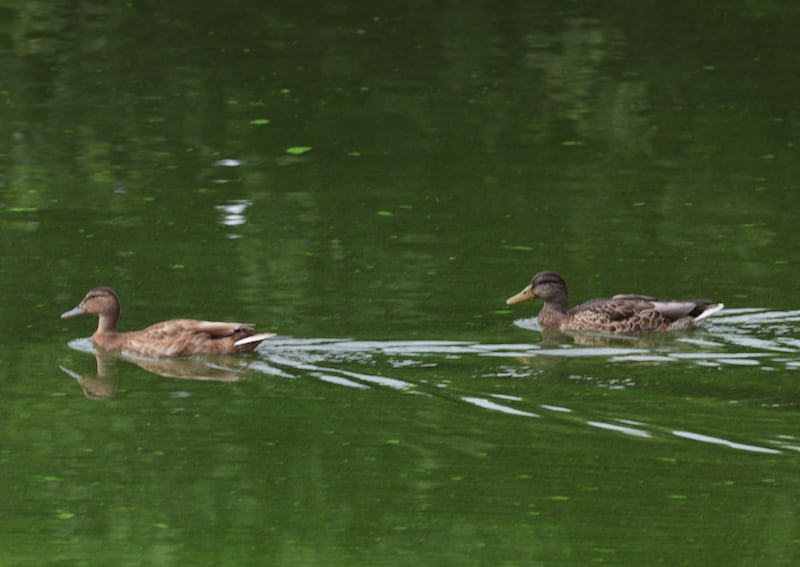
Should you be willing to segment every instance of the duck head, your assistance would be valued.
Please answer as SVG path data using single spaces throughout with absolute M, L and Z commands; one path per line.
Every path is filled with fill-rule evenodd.
M 61 314 L 61 319 L 69 318 L 85 314 L 91 314 L 100 315 L 109 314 L 113 312 L 119 312 L 120 304 L 117 294 L 109 287 L 98 287 L 89 291 L 78 306 Z
M 546 305 L 559 306 L 566 306 L 567 298 L 567 289 L 566 284 L 560 275 L 551 271 L 544 271 L 536 274 L 528 285 L 520 292 L 506 300 L 506 304 L 510 305 L 538 298 L 542 299 Z
M 120 309 L 120 303 L 117 294 L 109 287 L 98 287 L 89 291 L 78 306 L 61 314 L 61 319 L 74 317 L 85 314 L 93 314 L 99 316 L 99 321 L 98 332 L 107 332 L 116 333 L 117 325 L 119 319 Z

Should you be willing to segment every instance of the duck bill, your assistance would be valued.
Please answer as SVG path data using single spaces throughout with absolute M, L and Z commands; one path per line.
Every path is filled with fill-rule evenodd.
M 61 319 L 65 319 L 85 314 L 86 312 L 85 307 L 81 304 L 74 308 L 61 314 Z
M 511 297 L 506 300 L 506 304 L 510 305 L 534 299 L 536 297 L 532 289 L 532 285 L 527 285 L 522 291 Z

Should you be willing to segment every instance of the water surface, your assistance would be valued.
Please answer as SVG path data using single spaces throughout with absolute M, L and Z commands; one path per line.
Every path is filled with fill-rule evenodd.
M 226 6 L 28 2 L 0 9 L 0 229 L 2 312 L 0 375 L 5 391 L 0 559 L 9 564 L 225 565 L 608 564 L 795 565 L 800 557 L 798 524 L 800 312 L 798 306 L 796 74 L 798 14 L 792 6 L 650 6 L 533 3 L 379 6 L 348 2 L 316 6 L 239 2 Z M 558 270 L 570 285 L 570 304 L 627 291 L 674 297 L 711 297 L 727 306 L 700 331 L 654 337 L 555 336 L 539 328 L 532 303 L 508 308 L 503 302 L 541 269 Z M 279 335 L 248 356 L 165 361 L 99 355 L 88 340 L 94 320 L 57 318 L 96 285 L 112 285 L 122 297 L 125 331 L 171 317 L 250 321 Z

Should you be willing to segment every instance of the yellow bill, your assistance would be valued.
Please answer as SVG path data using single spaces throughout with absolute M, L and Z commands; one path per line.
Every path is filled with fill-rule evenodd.
M 537 298 L 532 289 L 532 285 L 528 284 L 522 291 L 511 297 L 506 300 L 506 304 L 510 305 Z

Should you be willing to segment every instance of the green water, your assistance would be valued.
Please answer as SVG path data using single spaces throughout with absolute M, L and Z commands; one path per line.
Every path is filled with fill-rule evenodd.
M 0 453 L 0 565 L 581 565 L 795 565 L 800 558 L 800 309 L 798 305 L 797 65 L 799 12 L 791 5 L 642 5 L 538 2 L 378 5 L 354 2 L 272 5 L 241 1 L 229 5 L 29 2 L 0 6 L 0 315 L 0 379 L 4 388 Z M 532 303 L 507 308 L 503 302 L 541 269 L 558 270 L 570 284 L 570 303 L 621 292 L 712 298 L 727 305 L 702 331 L 668 337 L 611 340 L 542 335 Z M 88 339 L 96 321 L 58 318 L 96 285 L 112 285 L 122 297 L 124 331 L 173 317 L 250 321 L 280 335 L 249 356 L 160 363 L 132 358 L 98 358 Z

